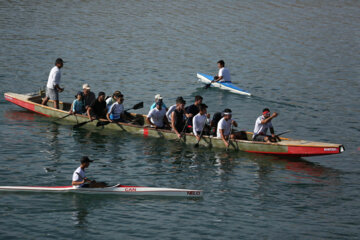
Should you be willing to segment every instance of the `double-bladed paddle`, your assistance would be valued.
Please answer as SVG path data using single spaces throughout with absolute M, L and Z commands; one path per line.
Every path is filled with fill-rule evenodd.
M 210 83 L 205 85 L 204 88 L 204 89 L 208 89 L 211 85 L 214 81 L 215 83 L 215 79 L 216 81 L 217 79 L 215 76 L 212 81 Z
M 123 112 L 125 112 L 131 110 L 136 110 L 142 108 L 143 108 L 143 102 L 140 102 L 136 104 L 131 108 L 127 109 Z M 98 123 L 96 125 L 97 127 L 102 126 L 104 126 L 110 123 L 110 121 L 98 121 Z

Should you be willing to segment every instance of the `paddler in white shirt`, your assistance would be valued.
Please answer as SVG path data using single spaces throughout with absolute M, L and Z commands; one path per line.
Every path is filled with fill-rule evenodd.
M 94 160 L 90 160 L 87 156 L 83 156 L 81 159 L 81 165 L 74 171 L 72 179 L 72 183 L 73 187 L 82 188 L 98 188 L 105 187 L 108 185 L 105 183 L 101 182 L 97 182 L 94 180 L 89 180 L 85 175 L 85 169 L 89 167 L 91 161 L 92 163 L 93 161 Z
M 271 116 L 270 110 L 268 108 L 264 108 L 263 111 L 262 115 L 258 117 L 255 123 L 253 139 L 253 141 L 270 142 L 276 142 L 277 140 L 273 126 L 271 122 L 272 119 L 278 116 L 278 113 L 274 112 Z M 271 136 L 266 135 L 269 128 L 270 130 Z
M 199 107 L 199 113 L 193 117 L 192 121 L 193 125 L 193 132 L 197 140 L 200 141 L 201 136 L 204 135 L 204 129 L 206 126 L 206 124 L 210 124 L 210 114 L 207 114 L 207 110 L 208 106 L 205 104 L 200 104 Z
M 150 110 L 146 118 L 146 120 L 150 125 L 155 127 L 157 129 L 162 129 L 166 127 L 169 127 L 169 123 L 166 116 L 166 110 L 163 106 L 163 104 L 162 99 L 159 99 L 156 103 L 156 107 Z
M 213 82 L 227 82 L 231 83 L 230 71 L 226 68 L 225 67 L 225 62 L 223 60 L 219 60 L 217 63 L 218 65 L 219 71 L 217 76 L 215 76 Z
M 218 138 L 222 139 L 226 147 L 230 146 L 229 145 L 229 136 L 230 138 L 231 139 L 241 139 L 242 137 L 242 133 L 240 132 L 232 132 L 232 126 L 233 126 L 237 127 L 238 125 L 236 121 L 232 120 L 232 113 L 231 109 L 225 109 L 223 113 L 223 118 L 218 122 L 217 129 L 217 138 Z

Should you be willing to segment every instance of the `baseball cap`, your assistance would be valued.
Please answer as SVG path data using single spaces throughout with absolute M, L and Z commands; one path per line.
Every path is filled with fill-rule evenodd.
M 87 84 L 83 84 L 82 89 L 89 89 L 90 91 L 90 85 L 86 83 Z
M 93 162 L 93 160 L 90 160 L 87 156 L 83 156 L 81 159 L 81 163 Z

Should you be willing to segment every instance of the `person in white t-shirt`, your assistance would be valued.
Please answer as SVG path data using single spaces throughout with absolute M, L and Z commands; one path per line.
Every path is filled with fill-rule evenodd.
M 149 124 L 153 126 L 157 129 L 162 129 L 166 127 L 169 127 L 169 123 L 167 118 L 166 115 L 166 110 L 167 109 L 163 108 L 163 104 L 161 100 L 158 100 L 158 102 L 156 102 L 156 107 L 150 110 L 147 116 L 146 120 Z
M 226 68 L 225 67 L 225 62 L 222 60 L 220 60 L 217 62 L 219 70 L 218 75 L 214 77 L 214 82 L 227 82 L 231 83 L 230 71 Z
M 42 100 L 42 105 L 46 105 L 49 99 L 54 101 L 54 107 L 58 109 L 59 109 L 59 92 L 63 92 L 64 88 L 60 88 L 61 72 L 60 70 L 63 66 L 64 61 L 60 58 L 59 58 L 55 60 L 55 65 L 51 70 L 49 74 L 48 80 L 46 88 L 46 97 Z
M 236 127 L 238 126 L 237 122 L 233 120 L 232 119 L 232 113 L 231 109 L 225 109 L 223 113 L 223 118 L 218 122 L 217 129 L 217 138 L 218 138 L 222 139 L 226 147 L 230 146 L 229 145 L 229 138 L 232 139 L 240 139 L 244 138 L 243 133 L 242 131 L 238 132 L 232 132 L 232 125 Z
M 193 117 L 192 121 L 193 127 L 193 133 L 199 142 L 201 137 L 201 136 L 205 134 L 204 129 L 206 128 L 206 124 L 210 124 L 210 114 L 207 114 L 207 107 L 209 107 L 205 104 L 200 104 L 199 107 L 199 113 Z
M 275 136 L 275 132 L 273 126 L 271 122 L 272 119 L 278 116 L 278 113 L 274 112 L 271 116 L 270 111 L 267 107 L 263 111 L 262 115 L 258 117 L 255 123 L 253 139 L 254 141 L 271 142 L 275 142 L 277 141 L 277 137 Z M 268 136 L 267 133 L 268 129 L 270 129 L 271 136 Z
M 106 187 L 107 185 L 106 183 L 102 182 L 97 182 L 94 180 L 89 180 L 85 175 L 85 169 L 89 167 L 91 161 L 92 163 L 93 161 L 94 160 L 90 160 L 87 156 L 83 156 L 81 159 L 81 164 L 74 172 L 72 178 L 72 186 L 78 188 L 97 188 Z

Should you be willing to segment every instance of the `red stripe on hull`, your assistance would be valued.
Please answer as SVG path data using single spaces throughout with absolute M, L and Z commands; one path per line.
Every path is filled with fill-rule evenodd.
M 148 137 L 149 131 L 147 128 L 144 128 L 143 131 L 144 137 Z
M 45 116 L 47 117 L 51 117 L 50 116 L 40 112 L 36 111 L 35 110 L 35 104 L 34 104 L 21 100 L 5 95 L 5 100 L 6 100 L 15 104 L 19 106 L 29 110 Z
M 288 146 L 288 151 L 286 152 L 267 152 L 251 151 L 247 151 L 245 152 L 264 154 L 280 155 L 285 156 L 301 157 L 312 156 L 322 155 L 339 154 L 340 152 L 339 148 L 337 147 L 310 147 L 292 146 Z

